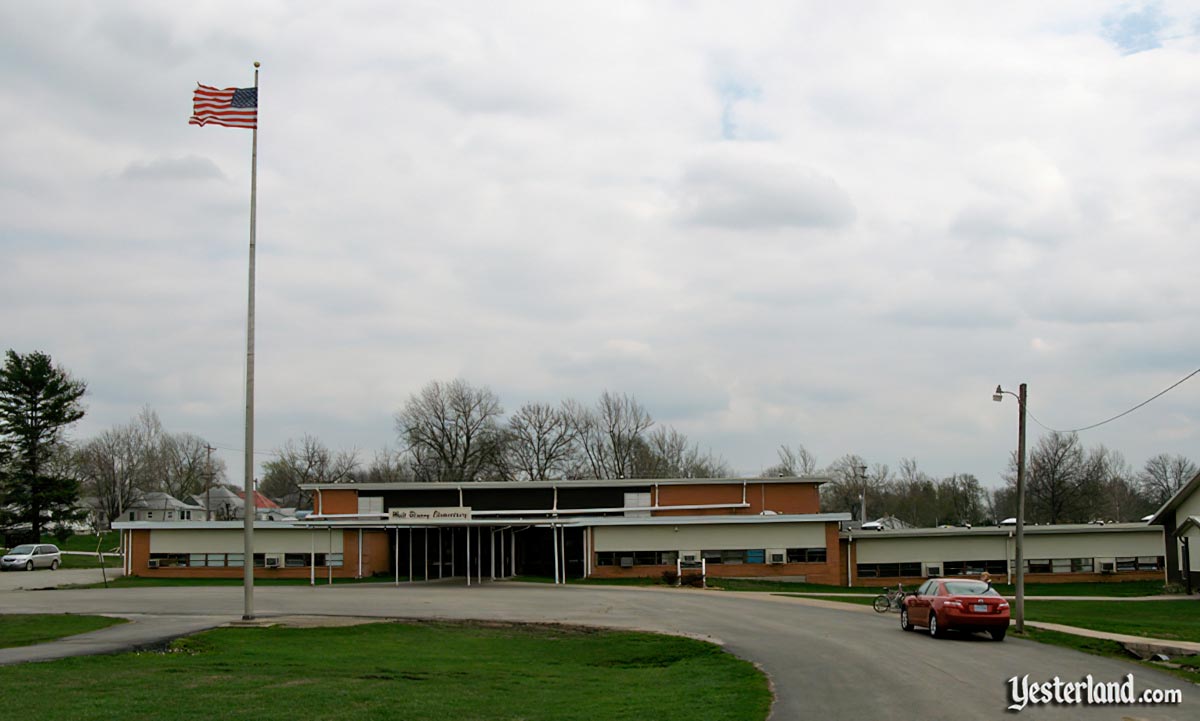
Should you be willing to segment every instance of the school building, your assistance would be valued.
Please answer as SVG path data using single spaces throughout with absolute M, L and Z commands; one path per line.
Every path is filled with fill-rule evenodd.
M 313 513 L 294 521 L 256 521 L 253 560 L 256 578 L 308 578 L 313 582 L 376 576 L 409 580 L 459 578 L 466 584 L 518 576 L 550 576 L 557 582 L 582 578 L 661 577 L 664 571 L 702 566 L 710 577 L 776 578 L 825 584 L 877 586 L 935 575 L 1009 575 L 1014 557 L 1011 527 L 842 531 L 850 514 L 820 512 L 819 489 L 828 477 L 772 478 L 569 480 L 521 482 L 312 484 L 303 487 L 313 495 Z M 1027 572 L 1031 581 L 1163 579 L 1163 527 L 1143 524 L 1026 527 Z M 127 521 L 112 524 L 122 534 L 127 574 L 152 577 L 241 576 L 245 562 L 241 521 Z

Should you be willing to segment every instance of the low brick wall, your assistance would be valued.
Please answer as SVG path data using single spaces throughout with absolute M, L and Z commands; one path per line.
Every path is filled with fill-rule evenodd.
M 788 564 L 711 564 L 706 567 L 708 576 L 727 578 L 803 577 L 806 582 L 833 585 L 839 580 L 837 570 L 828 563 L 790 563 Z M 676 571 L 675 565 L 643 565 L 630 568 L 622 568 L 618 566 L 597 566 L 592 569 L 591 578 L 649 578 L 660 579 L 664 571 Z M 684 573 L 699 573 L 697 568 L 685 568 Z
M 1028 573 L 1024 575 L 1026 583 L 1115 583 L 1134 581 L 1165 581 L 1163 571 L 1141 571 L 1106 574 L 1092 573 L 1064 573 L 1039 574 Z M 893 587 L 902 582 L 907 589 L 915 590 L 927 579 L 920 577 L 892 577 L 888 578 L 855 578 L 853 586 L 858 587 L 872 588 Z M 992 578 L 993 583 L 1007 583 L 1004 575 L 997 575 Z M 946 578 L 971 578 L 978 579 L 977 575 L 969 576 L 946 576 Z

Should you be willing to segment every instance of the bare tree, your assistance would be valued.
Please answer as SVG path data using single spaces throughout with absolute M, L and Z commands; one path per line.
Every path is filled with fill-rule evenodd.
M 821 504 L 823 509 L 834 512 L 850 512 L 852 519 L 861 520 L 862 499 L 864 492 L 870 495 L 871 485 L 871 478 L 864 472 L 867 466 L 865 459 L 855 454 L 845 454 L 824 471 L 832 477 L 833 481 L 821 487 Z
M 578 434 L 582 454 L 592 477 L 610 479 L 636 477 L 638 454 L 645 442 L 643 435 L 654 424 L 651 416 L 632 396 L 614 394 L 604 390 L 594 409 L 587 409 L 573 402 L 568 402 L 573 425 Z
M 506 465 L 513 477 L 522 480 L 544 480 L 563 477 L 566 473 L 579 435 L 566 406 L 555 407 L 540 403 L 525 403 L 509 418 L 507 430 L 506 455 Z
M 108 521 L 116 520 L 142 493 L 160 489 L 167 474 L 164 458 L 164 446 L 167 436 L 156 413 L 147 406 L 127 424 L 108 429 L 81 446 L 77 457 L 86 492 L 95 497 Z
M 1198 471 L 1197 466 L 1184 456 L 1180 455 L 1170 456 L 1164 453 L 1148 459 L 1137 479 L 1143 493 L 1153 504 L 1156 508 L 1166 503 L 1182 486 L 1195 477 Z
M 277 457 L 264 464 L 264 474 L 258 489 L 265 495 L 288 507 L 307 508 L 311 506 L 311 493 L 300 488 L 300 484 L 319 483 L 343 483 L 350 482 L 359 464 L 357 451 L 343 451 L 333 452 L 315 437 L 306 434 L 298 446 L 291 438 L 276 452 Z
M 939 522 L 957 524 L 981 524 L 987 520 L 987 496 L 975 475 L 958 473 L 945 478 L 937 483 L 937 516 L 934 520 L 934 526 Z
M 219 458 L 210 458 L 207 442 L 198 436 L 188 433 L 163 435 L 159 451 L 162 476 L 158 485 L 161 490 L 178 499 L 185 500 L 191 496 L 202 492 L 209 483 L 216 485 L 224 482 L 226 471 L 225 462 Z M 209 478 L 210 467 L 212 476 Z
M 398 451 L 386 446 L 374 452 L 371 463 L 365 471 L 359 470 L 354 473 L 354 481 L 359 482 L 385 483 L 406 482 L 414 480 L 408 455 L 402 451 Z
M 637 475 L 646 478 L 716 478 L 729 476 L 732 472 L 726 461 L 710 452 L 701 451 L 698 445 L 690 442 L 686 435 L 671 427 L 659 426 L 647 436 L 639 457 Z
M 1058 523 L 1088 521 L 1090 514 L 1088 492 L 1095 492 L 1089 479 L 1086 454 L 1076 435 L 1053 432 L 1040 438 L 1030 454 L 1026 482 L 1027 503 L 1026 518 L 1037 523 Z M 1009 482 L 1015 484 L 1015 455 L 1010 461 Z
M 891 513 L 905 522 L 916 527 L 929 527 L 937 524 L 939 518 L 938 488 L 933 478 L 919 469 L 916 458 L 902 458 L 897 476 L 890 488 L 891 497 L 889 507 Z
M 802 444 L 798 444 L 795 449 L 785 444 L 780 446 L 777 452 L 779 463 L 766 469 L 762 474 L 767 477 L 789 476 L 789 477 L 814 475 L 817 471 L 817 458 Z
M 496 420 L 503 412 L 498 397 L 487 387 L 475 387 L 463 380 L 457 379 L 447 383 L 432 381 L 411 397 L 396 416 L 396 428 L 413 459 L 415 477 L 419 480 L 448 481 L 474 481 L 497 476 L 502 455 L 504 439 Z

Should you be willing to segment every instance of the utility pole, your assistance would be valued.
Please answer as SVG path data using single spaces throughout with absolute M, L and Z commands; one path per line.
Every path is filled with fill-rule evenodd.
M 212 451 L 217 450 L 206 442 L 205 448 L 207 452 L 206 465 L 205 507 L 205 521 L 212 521 L 211 500 L 211 490 L 213 475 L 211 460 Z
M 861 503 L 860 516 L 860 523 L 867 523 L 866 512 L 866 494 L 868 477 L 867 474 L 867 466 L 863 465 L 857 467 L 861 481 L 862 481 L 860 499 Z
M 1025 451 L 1027 384 L 1021 383 L 1019 387 L 1019 422 L 1017 486 L 1018 502 L 1015 541 L 1016 587 L 1016 618 L 1015 629 L 1018 634 L 1024 631 L 1024 616 L 1025 576 L 1023 544 L 1025 509 L 1025 473 L 1026 455 Z
M 993 401 L 1000 402 L 1005 394 L 1015 396 L 1018 400 L 1019 414 L 1017 473 L 1017 507 L 1016 524 L 1014 537 L 1015 557 L 1016 592 L 1013 610 L 1016 632 L 1021 633 L 1024 629 L 1024 601 L 1025 575 L 1023 541 L 1024 537 L 1025 504 L 1026 428 L 1027 384 L 1021 383 L 1017 394 L 1003 390 L 1002 386 L 997 386 L 993 396 Z

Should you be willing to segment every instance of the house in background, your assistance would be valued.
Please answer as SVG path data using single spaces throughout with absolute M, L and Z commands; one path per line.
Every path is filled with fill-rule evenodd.
M 1160 524 L 1163 528 L 1167 576 L 1169 582 L 1182 583 L 1190 576 L 1193 588 L 1200 586 L 1200 503 L 1200 475 L 1199 473 L 1177 491 L 1151 518 L 1150 524 Z
M 239 520 L 244 518 L 245 494 L 243 490 L 237 487 L 222 484 L 192 496 L 192 500 L 203 512 L 194 520 L 209 520 L 220 521 Z M 255 490 L 256 520 L 269 521 L 283 521 L 295 518 L 295 509 L 284 509 L 260 492 Z M 205 509 L 211 510 L 211 517 L 207 519 L 204 513 Z
M 125 521 L 181 521 L 204 520 L 204 508 L 198 505 L 187 503 L 162 492 L 144 492 L 121 513 L 120 520 Z

